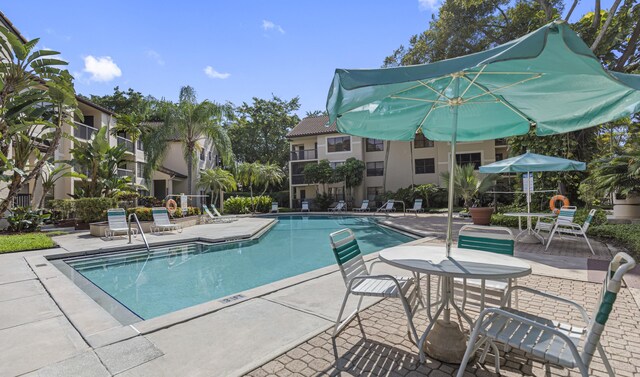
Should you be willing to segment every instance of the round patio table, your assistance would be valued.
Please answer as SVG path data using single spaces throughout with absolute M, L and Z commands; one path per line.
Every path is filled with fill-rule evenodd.
M 438 360 L 453 363 L 460 363 L 466 347 L 466 339 L 457 323 L 452 322 L 450 316 L 452 307 L 468 322 L 471 328 L 474 321 L 455 303 L 453 288 L 454 278 L 495 280 L 521 277 L 531 274 L 531 266 L 523 260 L 510 256 L 483 251 L 468 249 L 461 249 L 452 247 L 450 257 L 446 257 L 446 250 L 444 245 L 421 245 L 409 246 L 405 245 L 384 249 L 379 252 L 379 258 L 390 265 L 403 269 L 411 271 L 416 274 L 437 275 L 441 277 L 441 301 L 431 305 L 430 300 L 430 293 L 428 288 L 426 309 L 430 319 L 430 323 L 422 336 L 418 345 L 421 361 L 424 362 L 423 346 L 428 342 L 427 353 L 432 357 Z M 431 306 L 439 305 L 435 315 L 431 316 Z M 437 319 L 443 314 L 442 320 Z
M 531 218 L 537 217 L 538 219 L 543 218 L 555 217 L 557 215 L 553 213 L 538 213 L 518 212 L 516 213 L 504 213 L 505 216 L 518 217 L 518 224 L 520 232 L 516 237 L 515 240 L 524 243 L 540 243 L 544 244 L 544 238 L 537 233 L 532 229 L 532 223 Z M 522 217 L 527 218 L 527 228 L 523 230 L 521 221 Z

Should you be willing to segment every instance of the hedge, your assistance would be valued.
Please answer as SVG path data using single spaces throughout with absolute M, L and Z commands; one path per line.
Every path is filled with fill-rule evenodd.
M 602 225 L 590 227 L 588 233 L 593 236 L 598 237 L 627 248 L 631 254 L 636 259 L 640 257 L 640 224 L 606 224 Z
M 84 222 L 87 223 L 102 221 L 107 221 L 106 211 L 111 208 L 115 208 L 117 205 L 117 201 L 115 198 L 103 197 L 98 198 L 83 198 L 75 200 L 76 214 L 79 219 Z
M 235 197 L 230 197 L 224 201 L 224 210 L 225 214 L 241 214 L 250 213 L 253 207 L 251 201 L 251 197 L 245 197 L 233 196 Z M 255 208 L 256 212 L 261 212 L 265 213 L 270 211 L 273 200 L 270 196 L 258 196 L 253 198 L 255 204 Z

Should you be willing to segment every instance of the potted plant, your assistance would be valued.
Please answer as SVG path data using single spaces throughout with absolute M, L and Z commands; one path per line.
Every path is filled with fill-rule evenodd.
M 597 161 L 594 165 L 589 181 L 593 183 L 596 189 L 604 196 L 611 196 L 613 204 L 613 214 L 615 218 L 640 218 L 640 150 L 629 147 L 625 153 L 617 154 L 607 158 Z
M 462 198 L 464 207 L 471 215 L 474 224 L 479 225 L 489 225 L 493 211 L 493 207 L 481 207 L 482 202 L 474 204 L 474 200 L 480 199 L 480 196 L 495 184 L 496 175 L 492 174 L 488 175 L 480 175 L 475 172 L 474 165 L 469 164 L 464 166 L 455 165 L 454 186 L 454 193 L 458 198 Z M 449 172 L 445 172 L 441 174 L 444 181 L 444 185 L 448 190 L 449 182 Z

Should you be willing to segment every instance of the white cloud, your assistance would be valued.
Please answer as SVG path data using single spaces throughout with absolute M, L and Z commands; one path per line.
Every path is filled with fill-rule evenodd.
M 222 73 L 217 71 L 211 66 L 207 66 L 204 68 L 204 72 L 209 78 L 216 79 L 227 79 L 232 74 L 228 73 Z
M 150 49 L 149 49 L 145 51 L 145 55 L 149 58 L 155 61 L 158 65 L 162 66 L 165 65 L 165 62 L 162 57 L 157 51 Z
M 83 58 L 85 65 L 83 71 L 91 74 L 90 81 L 105 82 L 111 81 L 111 80 L 122 75 L 122 71 L 112 59 L 110 56 L 96 57 L 90 55 Z
M 422 11 L 427 11 L 436 10 L 440 5 L 440 1 L 438 0 L 418 0 L 419 10 Z
M 285 32 L 283 28 L 279 25 L 276 24 L 271 21 L 267 20 L 263 20 L 262 23 L 262 28 L 267 31 L 274 30 L 276 30 L 282 34 L 285 34 Z

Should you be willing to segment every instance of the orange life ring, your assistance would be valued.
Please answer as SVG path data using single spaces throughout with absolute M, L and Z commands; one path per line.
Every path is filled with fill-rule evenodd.
M 177 204 L 175 200 L 171 199 L 169 199 L 168 201 L 167 199 L 166 206 L 167 210 L 172 216 L 177 210 Z
M 569 199 L 566 197 L 562 195 L 554 195 L 550 200 L 550 208 L 555 214 L 559 214 L 560 212 L 560 208 L 556 208 L 558 207 L 556 205 L 558 201 L 562 201 L 563 203 L 562 207 L 566 207 L 570 205 Z

